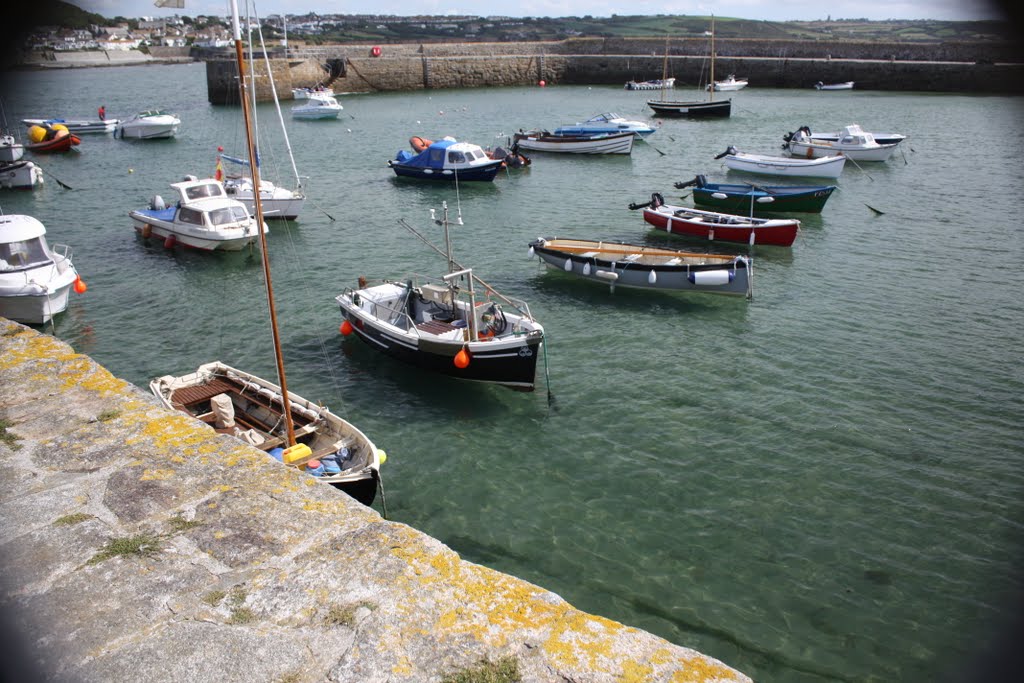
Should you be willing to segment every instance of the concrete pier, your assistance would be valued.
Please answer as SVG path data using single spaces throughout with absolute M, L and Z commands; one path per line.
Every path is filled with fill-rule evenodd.
M 438 541 L 403 524 L 391 522 L 334 489 L 180 413 L 165 410 L 151 395 L 120 379 L 58 339 L 0 317 L 0 579 L 0 608 L 4 617 L 5 669 L 13 680 L 92 681 L 245 681 L 434 681 L 491 664 L 516 672 L 522 681 L 639 682 L 643 681 L 750 682 L 749 678 L 718 661 L 645 632 L 576 609 L 544 588 L 466 561 Z

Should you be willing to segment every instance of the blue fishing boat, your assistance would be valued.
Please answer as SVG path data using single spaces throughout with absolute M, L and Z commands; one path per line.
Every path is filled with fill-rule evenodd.
M 691 187 L 694 204 L 713 208 L 724 213 L 745 214 L 767 212 L 793 212 L 820 213 L 828 199 L 837 187 L 833 185 L 769 186 L 747 184 L 709 183 L 704 175 L 697 175 L 693 180 L 675 183 L 674 187 L 680 189 Z
M 596 115 L 581 123 L 558 127 L 553 131 L 553 135 L 569 135 L 574 136 L 618 133 L 630 131 L 637 137 L 644 137 L 655 132 L 655 128 L 642 121 L 628 120 L 613 111 Z
M 501 159 L 491 159 L 479 145 L 463 142 L 458 142 L 450 137 L 431 143 L 420 151 L 399 150 L 394 158 L 387 163 L 395 172 L 397 176 L 436 181 L 492 181 L 503 163 Z

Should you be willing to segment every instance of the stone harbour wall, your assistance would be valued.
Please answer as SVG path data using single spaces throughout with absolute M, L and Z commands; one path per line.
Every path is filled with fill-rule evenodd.
M 287 60 L 281 53 L 270 60 L 287 68 L 274 67 L 275 82 L 286 99 L 292 87 L 306 87 L 329 81 L 336 92 L 399 91 L 472 87 L 533 86 L 544 80 L 549 85 L 624 85 L 627 81 L 660 78 L 666 65 L 664 38 L 606 39 L 582 38 L 546 43 L 384 44 L 376 57 L 372 45 L 342 45 L 290 50 Z M 859 90 L 1024 94 L 1024 63 L 1010 46 L 962 43 L 918 44 L 826 41 L 730 40 L 716 40 L 716 79 L 732 73 L 751 80 L 751 87 L 810 88 L 817 82 L 855 81 Z M 668 42 L 667 72 L 677 79 L 677 87 L 695 87 L 708 80 L 707 38 L 685 38 Z M 214 53 L 205 54 L 211 103 L 237 102 L 234 62 Z M 270 100 L 270 91 L 258 88 L 258 99 Z
M 580 611 L 541 587 L 466 561 L 442 543 L 403 524 L 391 522 L 339 492 L 183 414 L 165 409 L 152 397 L 51 336 L 0 318 L 0 597 L 6 671 L 12 680 L 98 682 L 263 681 L 428 682 L 475 668 L 483 661 L 514 666 L 523 681 L 608 683 L 629 681 L 750 682 L 749 678 L 718 661 L 623 624 Z

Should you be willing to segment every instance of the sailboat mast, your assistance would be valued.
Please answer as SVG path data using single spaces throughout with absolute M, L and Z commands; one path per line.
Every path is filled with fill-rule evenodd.
M 714 21 L 714 15 L 711 15 L 711 21 L 710 60 L 710 73 L 709 96 L 709 101 L 714 101 L 715 83 L 714 69 L 715 61 L 715 57 L 714 38 L 715 34 Z
M 667 74 L 669 47 L 669 34 L 666 35 L 664 60 L 663 61 L 663 67 L 661 87 L 661 99 L 665 101 L 665 95 Z
M 285 145 L 289 158 L 295 180 L 296 187 L 300 188 L 302 184 L 297 168 L 287 132 L 287 128 L 284 121 L 267 51 L 265 45 L 262 32 L 262 28 L 258 24 L 257 29 L 260 40 L 260 46 L 263 54 L 266 70 L 274 101 Z M 257 17 L 258 22 L 258 13 L 256 13 Z
M 231 0 L 233 27 L 233 34 L 238 68 L 240 101 L 242 107 L 254 195 L 254 213 L 260 240 L 262 260 L 277 368 L 282 397 L 282 410 L 286 424 L 288 446 L 295 446 L 295 433 L 285 373 L 271 279 L 269 259 L 265 232 L 263 228 L 262 208 L 259 183 L 259 169 L 256 158 L 256 150 L 248 98 L 246 92 L 245 62 L 241 34 L 237 0 Z

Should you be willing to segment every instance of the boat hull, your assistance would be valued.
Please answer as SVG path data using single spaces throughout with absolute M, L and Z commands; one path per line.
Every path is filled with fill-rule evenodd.
M 732 170 L 761 175 L 768 175 L 790 177 L 807 177 L 838 178 L 842 171 L 846 160 L 844 156 L 823 157 L 818 159 L 808 159 L 751 155 L 728 155 L 724 157 L 724 162 L 727 167 Z
M 645 208 L 643 214 L 644 220 L 654 228 L 674 234 L 714 241 L 790 247 L 795 240 L 799 229 L 799 220 L 765 220 L 755 223 L 741 216 L 729 216 L 725 219 L 733 222 L 716 222 L 715 214 L 689 210 L 682 207 L 665 205 L 655 208 Z M 683 212 L 683 216 L 676 213 Z
M 120 121 L 118 119 L 90 120 L 37 119 L 23 119 L 22 122 L 27 126 L 38 125 L 42 126 L 47 125 L 60 124 L 65 126 L 72 133 L 79 134 L 100 134 L 113 132 L 116 128 Z
M 629 132 L 596 137 L 515 134 L 514 145 L 523 150 L 538 152 L 582 154 L 622 154 L 627 155 L 631 153 L 636 136 Z
M 458 181 L 462 182 L 471 181 L 489 182 L 494 180 L 503 162 L 499 160 L 493 160 L 489 163 L 461 168 L 448 168 L 436 169 L 403 164 L 395 160 L 389 160 L 389 165 L 399 177 L 423 180 L 449 182 Z
M 827 91 L 837 91 L 852 90 L 854 86 L 854 82 L 852 81 L 834 84 L 824 84 L 819 82 L 814 86 L 816 90 Z
M 646 103 L 654 112 L 658 116 L 676 118 L 722 118 L 731 116 L 731 100 L 727 100 L 704 102 L 684 102 L 651 100 Z
M 155 238 L 163 240 L 166 246 L 180 245 L 186 247 L 206 251 L 238 251 L 255 242 L 258 236 L 255 226 L 226 230 L 218 235 L 209 230 L 205 230 L 182 224 L 167 218 L 169 211 L 173 214 L 173 210 L 146 210 L 131 210 L 128 215 L 132 219 L 134 228 L 137 234 L 144 238 Z
M 889 159 L 897 147 L 897 143 L 867 147 L 856 147 L 843 145 L 837 142 L 820 141 L 802 142 L 792 140 L 786 143 L 788 151 L 795 157 L 814 159 L 832 156 L 842 155 L 854 161 L 872 161 L 883 162 Z
M 44 178 L 40 167 L 29 161 L 16 161 L 9 163 L 0 163 L 0 188 L 11 189 L 31 189 L 44 183 Z
M 75 146 L 80 144 L 80 140 L 76 135 L 69 133 L 58 136 L 50 140 L 46 140 L 38 143 L 26 143 L 25 148 L 32 152 L 41 153 L 57 153 L 69 151 Z
M 72 281 L 52 291 L 35 294 L 20 294 L 10 291 L 0 284 L 0 316 L 20 323 L 37 325 L 46 324 L 56 315 L 65 311 L 68 305 Z
M 117 137 L 128 139 L 168 139 L 174 137 L 176 133 L 178 124 L 155 124 L 153 125 L 124 125 L 116 129 Z
M 532 251 L 549 267 L 604 286 L 632 288 L 661 291 L 710 293 L 750 297 L 751 293 L 750 260 L 743 256 L 704 255 L 632 245 L 593 242 L 590 247 L 584 240 L 552 239 L 538 239 L 531 244 Z M 659 252 L 660 258 L 647 258 L 650 262 L 644 263 L 645 252 Z M 562 243 L 572 243 L 572 250 L 562 247 Z M 695 260 L 701 263 L 684 263 Z M 681 262 L 673 265 L 672 260 Z M 635 254 L 641 258 L 631 258 Z
M 625 84 L 625 90 L 644 91 L 670 89 L 674 88 L 675 78 L 668 78 L 663 80 L 654 80 L 638 82 L 634 81 L 630 81 Z
M 738 184 L 706 184 L 706 186 L 692 188 L 692 196 L 695 204 L 725 213 L 739 214 L 760 213 L 791 212 L 820 213 L 836 186 L 782 186 L 760 187 Z M 766 197 L 772 197 L 771 203 L 757 201 Z

